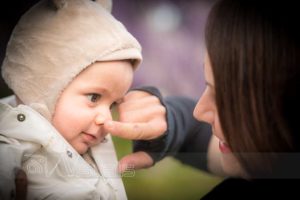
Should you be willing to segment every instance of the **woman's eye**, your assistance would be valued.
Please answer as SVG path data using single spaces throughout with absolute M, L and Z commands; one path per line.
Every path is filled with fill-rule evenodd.
M 88 94 L 87 97 L 90 101 L 94 103 L 98 101 L 100 99 L 101 95 L 93 93 L 92 94 Z

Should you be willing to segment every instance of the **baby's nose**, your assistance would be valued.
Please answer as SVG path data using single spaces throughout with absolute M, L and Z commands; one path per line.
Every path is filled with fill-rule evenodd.
M 106 120 L 111 120 L 112 118 L 110 111 L 109 113 L 103 114 L 104 113 L 100 114 L 102 113 L 97 114 L 97 115 L 95 119 L 95 123 L 98 125 L 103 125 Z

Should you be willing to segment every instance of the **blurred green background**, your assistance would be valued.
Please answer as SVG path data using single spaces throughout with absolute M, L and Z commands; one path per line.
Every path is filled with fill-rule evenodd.
M 213 176 L 207 173 L 188 166 L 170 157 L 169 157 L 157 163 L 154 167 L 142 170 L 135 171 L 131 173 L 132 177 L 123 176 L 126 191 L 129 200 L 145 200 L 162 199 L 183 200 L 181 199 L 190 200 L 194 200 L 199 199 L 203 196 L 222 180 L 220 177 Z M 130 153 L 132 149 L 132 145 L 131 141 L 113 137 L 117 153 L 119 159 L 124 156 Z

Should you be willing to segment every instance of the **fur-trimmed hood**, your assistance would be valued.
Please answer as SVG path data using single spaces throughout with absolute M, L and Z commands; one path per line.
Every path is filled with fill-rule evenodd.
M 110 0 L 42 0 L 25 13 L 22 17 L 14 29 L 7 47 L 6 56 L 3 62 L 2 69 L 2 76 L 8 85 L 23 103 L 32 107 L 50 120 L 53 114 L 57 100 L 65 87 L 84 69 L 94 62 L 99 61 L 123 60 L 127 59 L 131 60 L 134 68 L 138 66 L 142 59 L 140 44 L 126 29 L 121 23 L 112 16 L 110 12 L 112 4 Z

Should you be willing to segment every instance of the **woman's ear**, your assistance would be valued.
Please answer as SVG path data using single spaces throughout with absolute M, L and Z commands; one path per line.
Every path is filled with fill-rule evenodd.
M 94 1 L 98 3 L 109 12 L 113 11 L 112 10 L 112 0 L 91 0 Z

